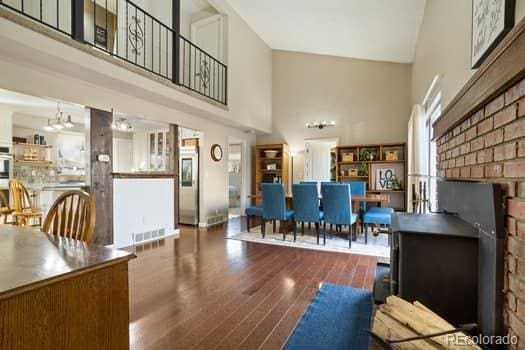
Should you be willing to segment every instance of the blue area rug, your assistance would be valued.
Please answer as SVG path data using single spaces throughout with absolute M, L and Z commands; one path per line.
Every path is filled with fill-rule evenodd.
M 368 350 L 369 337 L 366 330 L 370 328 L 372 309 L 372 296 L 369 291 L 331 284 L 323 284 L 306 311 L 290 338 L 285 348 L 290 350 L 317 349 L 337 349 Z

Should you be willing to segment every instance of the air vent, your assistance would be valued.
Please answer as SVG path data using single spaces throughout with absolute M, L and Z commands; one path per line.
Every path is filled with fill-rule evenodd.
M 165 228 L 161 228 L 161 229 L 132 234 L 132 236 L 134 244 L 138 244 L 151 241 L 158 240 L 165 238 L 166 233 L 166 229 Z

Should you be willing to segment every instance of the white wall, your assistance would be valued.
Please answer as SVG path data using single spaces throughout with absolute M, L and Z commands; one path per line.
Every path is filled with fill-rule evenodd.
M 471 18 L 472 14 L 471 1 L 445 0 L 427 0 L 423 19 L 418 39 L 412 71 L 412 102 L 420 104 L 436 73 L 440 75 L 440 83 L 439 87 L 442 92 L 443 105 L 447 106 L 461 88 L 465 84 L 475 71 L 471 69 L 470 57 L 471 49 Z M 525 16 L 525 0 L 516 0 L 516 23 Z
M 258 137 L 258 144 L 287 142 L 291 152 L 296 153 L 304 148 L 304 139 L 339 138 L 339 144 L 394 142 L 406 141 L 407 136 L 406 127 L 410 114 L 410 82 L 411 66 L 407 64 L 391 63 L 282 51 L 273 51 L 273 128 L 271 135 Z M 305 123 L 335 120 L 337 126 L 321 130 L 305 128 Z
M 174 179 L 115 179 L 113 184 L 114 232 L 114 242 L 113 247 L 118 248 L 133 246 L 133 239 L 132 234 L 140 233 L 164 229 L 167 235 L 171 235 L 175 233 L 174 224 Z

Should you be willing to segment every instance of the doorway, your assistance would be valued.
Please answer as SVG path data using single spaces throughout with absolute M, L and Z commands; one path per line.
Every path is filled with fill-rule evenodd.
M 241 216 L 242 212 L 243 185 L 244 181 L 243 174 L 244 174 L 243 149 L 243 144 L 241 140 L 233 137 L 229 137 L 228 152 L 228 171 L 229 185 L 228 189 L 229 195 L 229 218 L 236 218 Z
M 180 133 L 179 138 L 180 142 L 179 165 L 180 172 L 179 181 L 179 224 L 197 225 L 199 221 L 199 155 L 200 135 L 200 131 L 184 128 L 180 128 Z
M 336 139 L 331 138 L 327 139 L 311 139 L 305 140 L 304 163 L 304 181 L 315 181 L 319 182 L 330 181 L 332 180 L 332 163 L 331 150 L 337 146 L 338 140 Z

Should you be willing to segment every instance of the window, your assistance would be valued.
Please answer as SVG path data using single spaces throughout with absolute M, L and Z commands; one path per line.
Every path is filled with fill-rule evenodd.
M 437 155 L 436 142 L 432 141 L 433 130 L 432 125 L 440 116 L 442 111 L 441 102 L 442 104 L 442 95 L 440 91 L 438 91 L 429 98 L 430 103 L 424 106 L 425 108 L 425 124 L 428 137 L 428 172 L 429 176 L 428 181 L 429 202 L 430 210 L 433 211 L 437 210 Z

